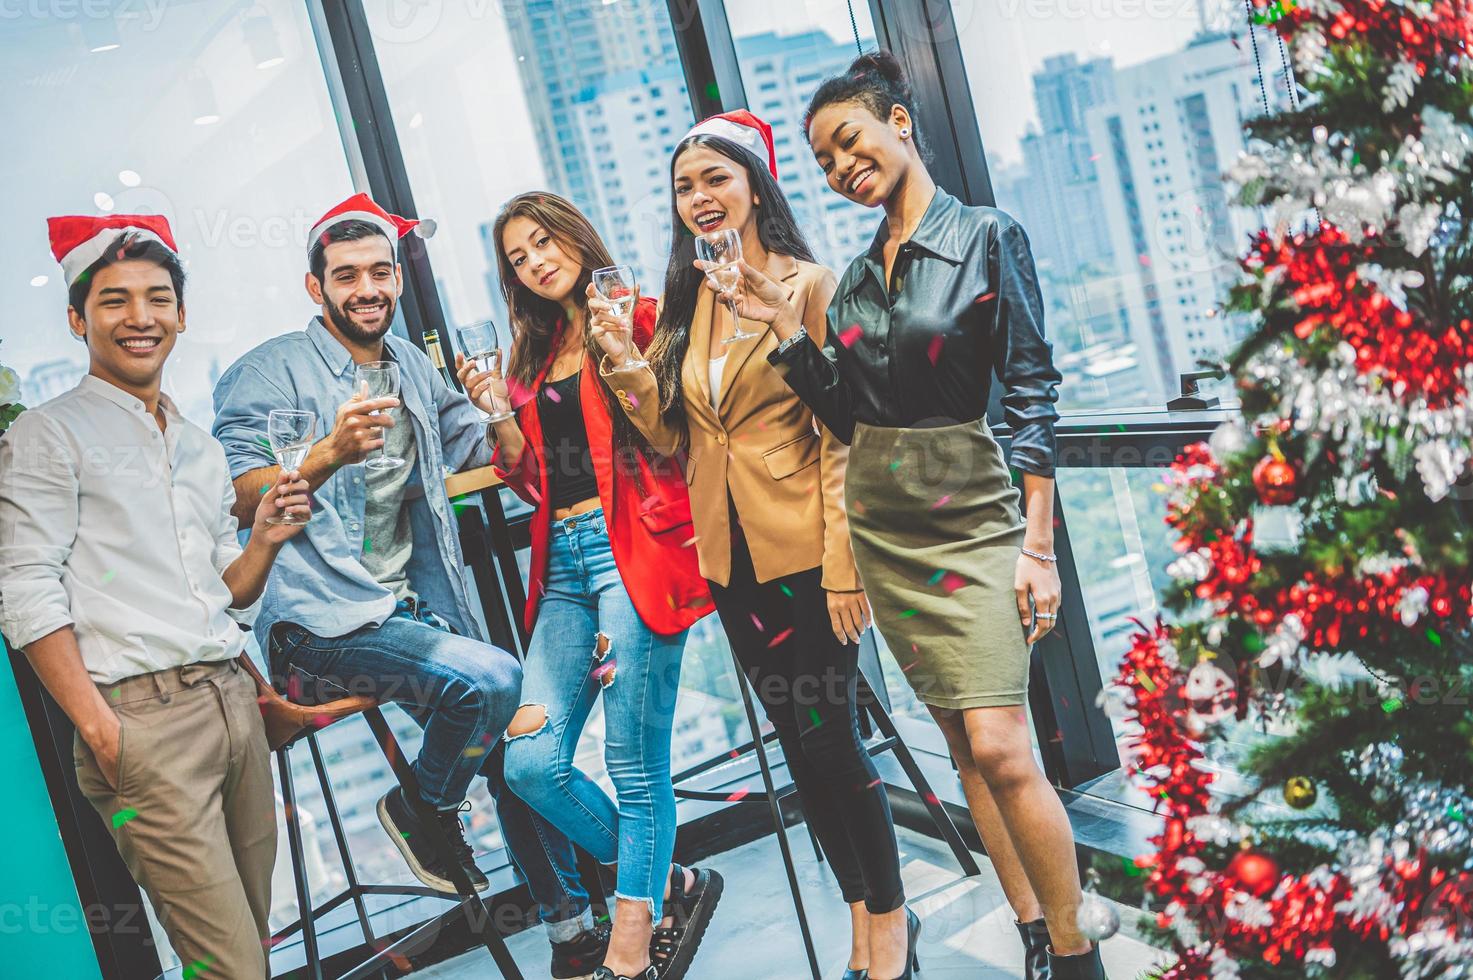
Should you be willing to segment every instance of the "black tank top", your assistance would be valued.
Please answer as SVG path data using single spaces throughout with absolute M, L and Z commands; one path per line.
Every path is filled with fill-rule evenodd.
M 598 496 L 598 489 L 581 408 L 579 388 L 581 373 L 545 385 L 539 395 L 539 412 L 547 455 L 546 459 L 551 507 L 555 511 Z

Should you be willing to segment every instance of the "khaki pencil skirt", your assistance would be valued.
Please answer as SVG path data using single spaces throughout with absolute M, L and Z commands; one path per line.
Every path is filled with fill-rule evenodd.
M 1015 605 L 1014 580 L 1024 532 L 1019 499 L 999 447 L 983 420 L 930 428 L 890 428 L 857 424 L 846 470 L 846 500 L 854 557 L 879 629 L 920 701 L 928 705 L 955 709 L 1023 704 L 1026 696 L 1030 648 Z

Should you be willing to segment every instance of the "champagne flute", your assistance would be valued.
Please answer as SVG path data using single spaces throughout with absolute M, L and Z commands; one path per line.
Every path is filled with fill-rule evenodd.
M 311 448 L 315 434 L 316 416 L 313 412 L 293 410 L 272 410 L 268 416 L 268 442 L 283 473 L 289 473 L 299 469 Z M 268 518 L 268 523 L 294 526 L 307 524 L 311 516 L 300 518 L 284 514 Z
M 737 312 L 736 293 L 742 282 L 741 262 L 743 253 L 740 233 L 735 229 L 724 229 L 697 235 L 695 241 L 697 257 L 707 264 L 706 274 L 711 283 L 715 286 L 731 312 L 734 324 L 733 333 L 722 342 L 727 344 L 760 336 L 760 334 L 743 330 L 741 320 Z
M 474 363 L 476 372 L 485 372 L 500 368 L 503 358 L 496 327 L 493 320 L 486 319 L 458 329 L 457 334 L 460 350 L 468 360 Z M 516 415 L 508 406 L 486 417 L 487 423 L 495 423 L 512 418 Z
M 399 365 L 393 361 L 373 361 L 356 365 L 355 381 L 367 400 L 388 397 L 398 398 L 400 389 Z M 372 470 L 392 469 L 404 465 L 405 459 L 388 455 L 386 443 L 376 455 L 369 456 L 364 462 L 366 467 Z M 381 415 L 383 411 L 373 411 L 371 415 Z
M 622 320 L 626 318 L 629 325 L 626 331 L 625 341 L 631 355 L 623 364 L 615 367 L 616 371 L 631 371 L 646 367 L 648 362 L 637 355 L 633 337 L 633 322 L 632 318 L 636 297 L 636 281 L 632 267 L 624 265 L 599 269 L 592 273 L 592 280 L 598 295 L 612 306 L 612 314 Z

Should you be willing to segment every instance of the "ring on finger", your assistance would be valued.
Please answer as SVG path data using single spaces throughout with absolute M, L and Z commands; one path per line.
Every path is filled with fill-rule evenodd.
M 1041 612 L 1036 614 L 1038 619 L 1054 620 L 1058 617 L 1056 613 L 1045 613 Z

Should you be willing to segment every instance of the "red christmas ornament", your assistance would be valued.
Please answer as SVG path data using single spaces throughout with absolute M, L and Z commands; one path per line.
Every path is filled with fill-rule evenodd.
M 1226 875 L 1241 888 L 1256 897 L 1262 897 L 1272 891 L 1278 884 L 1282 876 L 1279 866 L 1270 856 L 1254 850 L 1239 851 L 1225 869 Z
M 1298 474 L 1292 464 L 1280 457 L 1268 454 L 1253 468 L 1252 479 L 1260 499 L 1265 505 L 1280 506 L 1293 503 L 1298 495 Z

